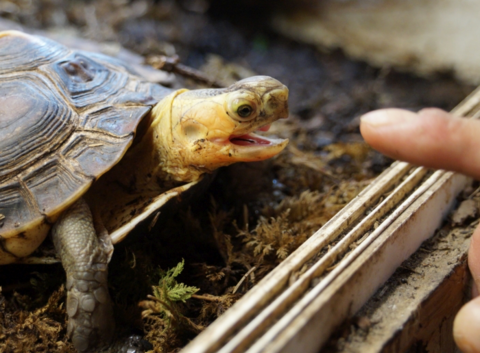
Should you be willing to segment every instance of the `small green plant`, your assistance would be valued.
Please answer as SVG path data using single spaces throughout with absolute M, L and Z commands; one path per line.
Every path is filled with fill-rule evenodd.
M 152 286 L 153 291 L 153 295 L 147 295 L 148 300 L 140 302 L 139 306 L 144 309 L 142 313 L 142 318 L 147 319 L 152 319 L 162 326 L 164 332 L 171 329 L 175 330 L 179 328 L 185 328 L 197 332 L 204 328 L 192 321 L 183 315 L 181 303 L 185 303 L 194 294 L 200 289 L 193 286 L 188 286 L 183 283 L 178 283 L 176 279 L 184 269 L 184 259 L 175 267 L 166 271 L 160 270 L 160 278 L 158 286 Z

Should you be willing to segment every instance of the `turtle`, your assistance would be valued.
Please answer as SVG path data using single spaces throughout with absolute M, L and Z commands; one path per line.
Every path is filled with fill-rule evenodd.
M 51 234 L 56 253 L 66 272 L 68 334 L 78 352 L 94 351 L 111 343 L 114 331 L 113 311 L 107 285 L 108 264 L 115 244 L 123 239 L 129 232 L 156 212 L 169 200 L 187 191 L 216 169 L 237 162 L 261 161 L 277 155 L 288 143 L 287 139 L 265 137 L 254 132 L 267 130 L 272 122 L 288 116 L 288 87 L 268 76 L 255 76 L 241 80 L 226 88 L 189 90 L 168 88 L 148 81 L 123 61 L 102 54 L 71 49 L 48 38 L 11 30 L 0 33 L 0 264 L 22 262 Z

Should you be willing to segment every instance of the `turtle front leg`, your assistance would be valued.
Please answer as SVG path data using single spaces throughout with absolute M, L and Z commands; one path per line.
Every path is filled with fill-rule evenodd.
M 94 351 L 111 343 L 115 327 L 112 304 L 108 291 L 107 275 L 108 271 L 108 265 L 113 251 L 113 247 L 109 235 L 104 231 L 99 230 L 99 238 L 96 232 L 90 208 L 84 200 L 80 199 L 64 212 L 53 227 L 52 234 L 55 248 L 60 257 L 67 276 L 67 296 L 68 332 L 76 349 L 80 352 L 87 352 Z

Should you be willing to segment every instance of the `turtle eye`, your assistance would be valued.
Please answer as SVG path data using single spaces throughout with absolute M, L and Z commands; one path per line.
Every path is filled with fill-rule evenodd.
M 257 105 L 254 99 L 247 99 L 251 97 L 247 97 L 246 98 L 244 94 L 243 97 L 237 98 L 231 100 L 228 107 L 229 115 L 236 120 L 243 122 L 250 121 L 256 118 L 257 114 Z
M 253 113 L 253 109 L 250 105 L 246 104 L 243 105 L 241 105 L 237 110 L 237 115 L 243 118 L 247 118 Z

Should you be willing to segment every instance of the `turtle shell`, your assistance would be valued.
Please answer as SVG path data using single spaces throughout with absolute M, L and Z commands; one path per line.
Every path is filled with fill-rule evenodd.
M 50 227 L 60 213 L 86 192 L 94 180 L 106 172 L 120 160 L 132 142 L 136 128 L 140 121 L 150 110 L 152 106 L 171 91 L 166 88 L 146 81 L 135 75 L 126 65 L 115 59 L 103 55 L 71 50 L 49 39 L 14 31 L 0 32 L 0 263 L 9 263 L 32 252 L 44 239 Z M 15 241 L 7 241 L 15 237 Z

